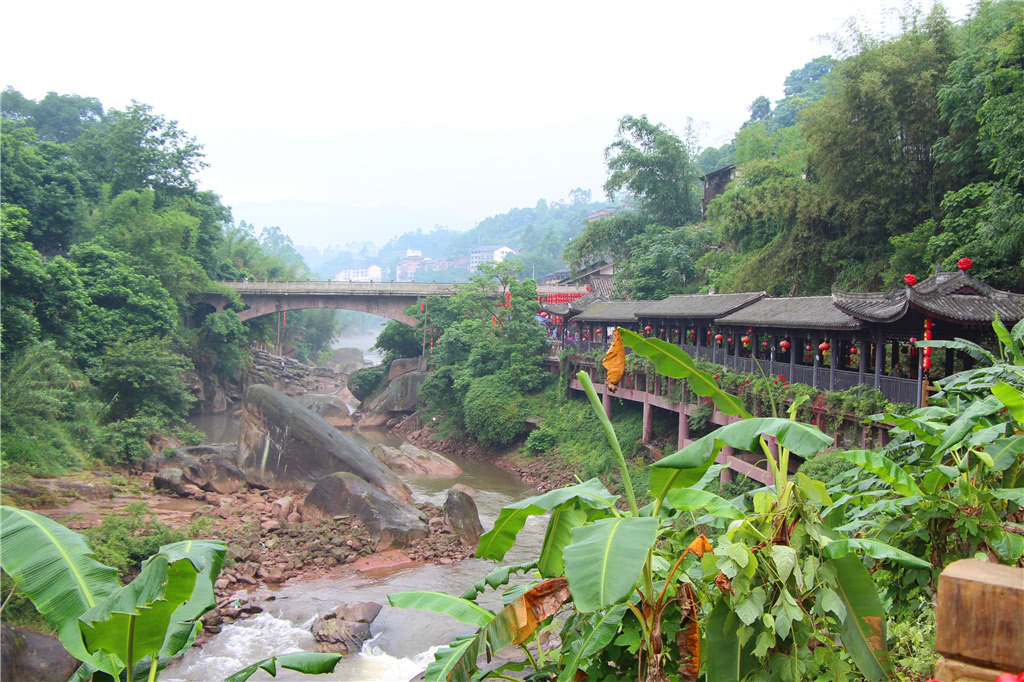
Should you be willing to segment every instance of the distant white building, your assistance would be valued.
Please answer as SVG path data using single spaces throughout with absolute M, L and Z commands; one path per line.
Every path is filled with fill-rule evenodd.
M 396 279 L 400 282 L 409 282 L 414 281 L 415 274 L 425 260 L 419 250 L 407 250 L 408 255 L 399 261 L 396 267 Z
M 422 257 L 423 255 L 421 250 L 415 249 L 406 249 L 406 257 Z
M 372 265 L 362 268 L 353 268 L 342 270 L 333 277 L 333 280 L 338 281 L 367 282 L 378 282 L 382 281 L 383 274 L 381 266 L 376 265 Z
M 491 246 L 482 246 L 472 249 L 470 253 L 469 272 L 475 272 L 481 263 L 490 262 L 503 262 L 507 256 L 518 253 L 514 249 L 503 245 L 493 245 Z

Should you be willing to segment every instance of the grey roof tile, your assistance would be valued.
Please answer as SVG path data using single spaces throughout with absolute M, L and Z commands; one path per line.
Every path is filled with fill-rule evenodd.
M 700 318 L 712 319 L 728 314 L 752 303 L 766 296 L 766 292 L 752 292 L 713 294 L 672 295 L 660 301 L 651 301 L 647 302 L 642 314 L 649 317 Z
M 857 329 L 862 326 L 862 322 L 836 308 L 833 304 L 831 296 L 809 296 L 811 297 L 763 298 L 730 314 L 715 319 L 717 323 L 728 325 L 740 325 L 783 328 Z

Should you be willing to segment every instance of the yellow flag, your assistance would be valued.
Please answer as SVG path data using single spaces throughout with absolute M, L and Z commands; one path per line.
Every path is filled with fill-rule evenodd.
M 619 329 L 617 327 L 613 334 L 611 345 L 604 359 L 603 364 L 606 370 L 606 385 L 610 392 L 614 392 L 624 373 L 625 365 L 625 356 L 624 347 Z

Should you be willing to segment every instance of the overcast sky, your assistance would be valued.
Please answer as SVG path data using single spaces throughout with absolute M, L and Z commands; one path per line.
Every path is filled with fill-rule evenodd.
M 220 194 L 238 220 L 281 226 L 298 243 L 324 247 L 354 239 L 382 242 L 403 231 L 440 224 L 462 229 L 510 208 L 565 198 L 573 187 L 591 188 L 597 198 L 605 178 L 603 148 L 612 141 L 619 116 L 645 114 L 681 134 L 689 116 L 699 124 L 706 147 L 726 143 L 748 115 L 746 108 L 758 94 L 778 100 L 787 73 L 833 48 L 820 36 L 840 31 L 845 20 L 855 14 L 864 26 L 877 28 L 895 0 L 821 0 L 685 2 L 333 2 L 69 2 L 8 2 L 4 11 L 6 29 L 0 49 L 3 82 L 38 100 L 49 90 L 98 97 L 106 107 L 120 108 L 136 98 L 173 120 L 204 143 L 210 168 L 202 173 L 201 185 Z M 970 0 L 946 2 L 953 20 L 964 18 Z

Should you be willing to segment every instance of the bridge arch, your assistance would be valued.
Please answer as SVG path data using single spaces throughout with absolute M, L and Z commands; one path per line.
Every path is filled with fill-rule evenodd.
M 248 296 L 243 294 L 242 299 L 249 307 L 238 313 L 241 320 L 245 321 L 285 311 L 316 309 L 338 309 L 359 311 L 376 315 L 397 321 L 412 326 L 416 326 L 417 320 L 404 312 L 404 308 L 417 302 L 416 297 L 319 296 L 301 295 L 261 296 Z M 227 308 L 230 302 L 225 296 L 204 296 L 201 302 L 209 304 L 219 311 Z

